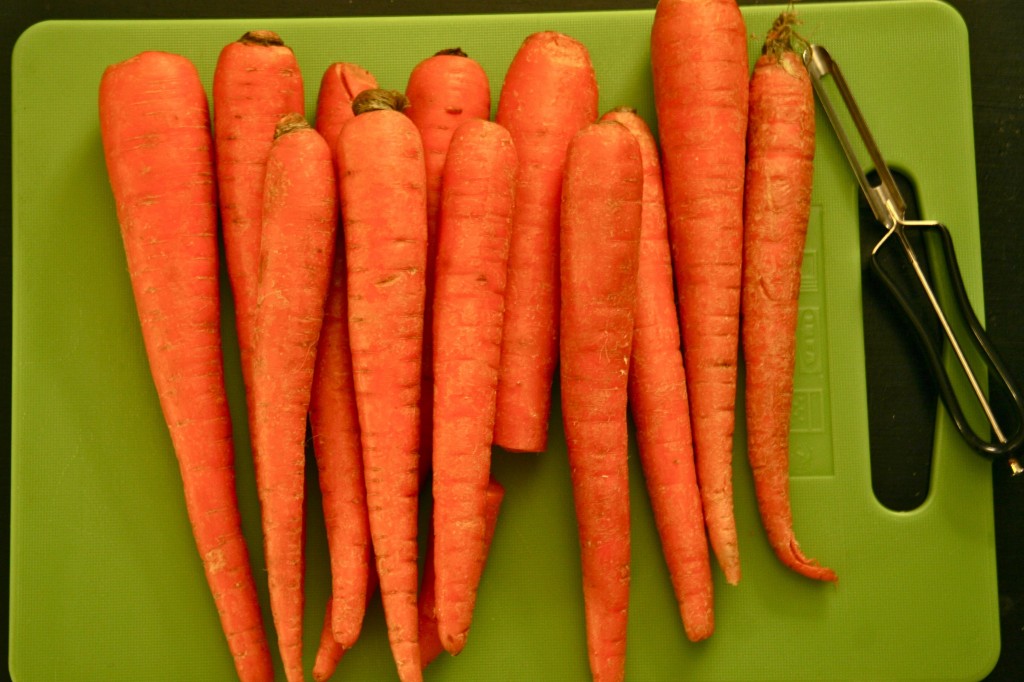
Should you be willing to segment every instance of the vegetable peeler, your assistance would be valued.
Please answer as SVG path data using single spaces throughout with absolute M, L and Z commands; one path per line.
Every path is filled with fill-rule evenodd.
M 993 460 L 1006 458 L 1014 475 L 1024 472 L 1024 468 L 1014 454 L 1024 443 L 1024 399 L 978 319 L 965 291 L 949 229 L 938 221 L 907 219 L 907 207 L 894 178 L 879 150 L 837 64 L 822 46 L 809 43 L 803 54 L 813 87 L 850 164 L 870 208 L 886 231 L 870 253 L 870 265 L 904 313 L 917 335 L 944 405 L 960 434 L 975 451 Z M 826 77 L 831 78 L 874 166 L 879 182 L 869 180 L 823 83 Z M 990 382 L 995 380 L 1012 403 L 1015 422 L 1009 429 L 997 420 L 978 374 L 968 359 L 969 352 L 987 369 Z M 945 344 L 957 360 L 952 372 L 961 371 L 970 389 L 957 392 L 954 388 L 954 379 L 942 358 Z M 966 400 L 974 402 L 984 415 L 990 433 L 984 435 L 970 423 L 965 412 Z M 928 261 L 919 254 L 911 235 L 942 251 L 941 257 Z M 942 332 L 938 340 L 930 330 L 937 328 Z M 943 275 L 940 281 L 933 272 Z M 893 250 L 900 256 L 894 260 Z

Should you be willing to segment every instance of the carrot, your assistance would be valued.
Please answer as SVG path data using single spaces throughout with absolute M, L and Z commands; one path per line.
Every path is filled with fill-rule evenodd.
M 322 682 L 332 677 L 344 655 L 347 649 L 335 640 L 332 627 L 332 598 L 328 598 L 326 605 L 325 614 L 312 674 L 313 678 L 318 682 Z M 373 595 L 378 587 L 378 581 L 376 573 L 370 569 L 368 576 L 365 608 L 368 608 Z
M 250 413 L 256 297 L 266 163 L 277 123 L 287 113 L 304 113 L 303 83 L 296 57 L 273 31 L 257 30 L 248 32 L 222 49 L 213 76 L 213 107 L 217 178 L 226 262 L 234 300 L 236 324 L 242 371 Z
M 318 347 L 310 405 L 310 423 L 319 478 L 331 566 L 333 638 L 345 649 L 355 644 L 362 626 L 372 560 L 363 468 L 348 329 L 345 248 L 337 244 Z M 325 72 L 318 98 L 317 130 L 327 140 L 333 155 L 340 128 L 353 117 L 352 100 L 359 92 L 377 85 L 372 75 L 352 63 L 334 63 Z M 345 239 L 339 229 L 336 240 Z
M 336 248 L 315 365 L 309 411 L 314 453 L 317 463 L 330 560 L 333 608 L 332 629 L 336 640 L 345 648 L 351 647 L 358 637 L 365 612 L 365 597 L 372 556 L 359 429 L 348 332 L 346 267 L 343 243 Z
M 318 93 L 315 127 L 328 143 L 333 152 L 338 135 L 342 126 L 353 116 L 351 107 L 352 101 L 360 92 L 378 87 L 375 77 L 365 69 L 356 64 L 345 62 L 335 62 L 328 66 L 322 77 Z
M 736 395 L 743 218 L 743 186 L 748 90 L 748 62 L 744 21 L 735 0 L 659 0 L 651 33 L 651 57 L 655 103 L 663 154 L 663 167 L 670 240 L 675 268 L 696 461 L 705 519 L 712 548 L 729 584 L 737 584 L 741 575 L 737 535 L 733 510 L 732 455 Z
M 430 543 L 427 548 L 420 596 L 419 625 L 419 632 L 421 652 L 421 663 L 424 668 L 445 650 L 439 633 L 437 614 L 435 610 L 436 601 L 434 561 L 434 544 Z M 482 570 L 488 556 L 505 490 L 499 482 L 491 478 L 486 489 L 485 528 L 482 554 L 469 560 L 470 564 L 478 564 Z
M 508 276 L 494 443 L 509 451 L 540 452 L 546 449 L 553 375 L 558 353 L 559 297 L 559 217 L 562 176 L 568 145 L 574 134 L 597 118 L 598 91 L 595 73 L 585 45 L 564 34 L 547 31 L 527 36 L 505 74 L 495 119 L 511 133 L 520 164 L 508 265 Z
M 337 220 L 336 185 L 330 150 L 325 141 L 298 113 L 281 118 L 267 159 L 253 356 L 252 417 L 256 477 L 261 509 L 271 608 L 287 680 L 302 680 L 302 634 L 304 559 L 303 553 L 304 531 L 303 503 L 306 425 L 316 354 L 333 258 Z
M 628 391 L 637 434 L 640 457 L 661 543 L 687 636 L 692 642 L 708 638 L 714 630 L 713 589 L 709 554 L 699 490 L 696 478 L 684 367 L 680 347 L 679 325 L 675 305 L 672 268 L 658 148 L 649 128 L 633 109 L 619 108 L 605 114 L 601 120 L 614 120 L 626 126 L 639 143 L 643 168 L 643 204 L 635 322 Z
M 793 530 L 788 481 L 789 430 L 793 392 L 801 266 L 810 211 L 815 143 L 814 97 L 809 75 L 794 47 L 794 13 L 784 11 L 774 23 L 765 40 L 763 53 L 756 63 L 750 85 L 749 137 L 745 197 L 744 269 L 742 291 L 742 332 L 745 362 L 745 396 L 748 458 L 751 463 L 760 515 L 772 548 L 782 563 L 808 578 L 835 582 L 836 573 L 803 556 Z
M 422 679 L 417 632 L 417 525 L 419 478 L 419 409 L 426 253 L 426 211 L 425 170 L 422 143 L 415 125 L 399 111 L 405 97 L 393 91 L 369 90 L 357 96 L 353 106 L 358 115 L 343 126 L 336 147 L 348 274 L 349 329 L 371 536 L 376 559 L 390 644 L 400 678 L 405 682 Z
M 410 73 L 405 92 L 408 104 L 404 112 L 416 125 L 423 140 L 427 177 L 428 227 L 432 229 L 430 236 L 435 235 L 441 200 L 441 178 L 450 142 L 458 126 L 467 119 L 488 119 L 490 115 L 490 87 L 488 77 L 482 66 L 458 47 L 440 51 L 418 63 Z
M 488 119 L 490 115 L 490 84 L 485 70 L 459 48 L 445 49 L 419 62 L 410 73 L 405 92 L 409 106 L 403 111 L 413 121 L 420 132 L 424 147 L 427 183 L 427 223 L 428 233 L 423 358 L 432 359 L 432 323 L 438 217 L 441 193 L 441 179 L 450 142 L 455 131 L 461 122 L 471 119 Z M 421 438 L 425 464 L 429 466 L 432 439 L 433 363 L 423 362 L 423 385 L 421 389 Z
M 592 123 L 575 136 L 568 151 L 562 201 L 560 266 L 562 295 L 560 343 L 562 409 L 580 542 L 589 662 L 593 678 L 599 682 L 624 679 L 630 564 L 629 496 L 627 462 L 627 381 L 633 332 L 638 267 L 643 177 L 639 146 L 627 128 L 615 122 Z
M 516 154 L 509 132 L 497 123 L 471 118 L 460 125 L 453 136 L 444 171 L 436 272 L 436 297 L 434 301 L 433 526 L 439 634 L 446 650 L 455 655 L 464 647 L 470 625 L 483 558 L 479 547 L 484 543 L 486 498 L 490 470 L 509 237 L 517 168 Z
M 216 195 L 208 103 L 196 69 L 185 57 L 150 50 L 106 69 L 100 83 L 99 112 L 104 152 L 149 365 L 181 473 L 186 507 L 198 550 L 240 680 L 272 681 L 273 670 L 237 503 L 231 421 L 225 389 L 221 349 Z

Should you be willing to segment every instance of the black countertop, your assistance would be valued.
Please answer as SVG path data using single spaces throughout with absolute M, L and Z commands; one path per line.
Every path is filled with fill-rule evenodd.
M 1019 263 L 1024 252 L 1024 231 L 1017 227 L 1024 208 L 1024 3 L 1018 0 L 947 0 L 962 14 L 969 31 L 974 125 L 987 329 L 1016 380 L 1024 384 L 1024 267 Z M 0 154 L 0 297 L 0 358 L 0 384 L 10 387 L 11 271 L 10 56 L 17 37 L 31 24 L 48 19 L 282 17 L 410 15 L 653 8 L 656 0 L 511 0 L 486 3 L 461 0 L 434 3 L 428 0 L 338 0 L 331 2 L 252 0 L 243 4 L 224 0 L 172 0 L 162 3 L 141 3 L 124 0 L 9 0 L 0 7 L 0 43 L 3 62 L 0 71 L 0 128 L 5 139 Z M 890 506 L 909 509 L 918 503 L 923 492 L 906 484 L 926 477 L 928 463 L 905 457 L 907 433 L 920 433 L 935 401 L 928 379 L 892 380 L 901 375 L 925 377 L 912 346 L 877 355 L 869 368 L 869 381 L 884 379 L 885 406 L 872 415 L 872 443 L 885 443 L 885 452 L 878 454 L 876 493 Z M 1024 475 L 1012 479 L 1005 464 L 992 467 L 1002 645 L 1000 660 L 986 681 L 1013 682 L 1024 679 Z M 0 442 L 10 443 L 10 390 L 0 391 Z M 0 466 L 5 545 L 9 528 L 9 465 Z M 780 0 L 739 0 L 739 5 L 778 5 Z M 996 402 L 997 414 L 1006 414 L 1006 406 Z M 877 315 L 889 315 L 881 304 Z

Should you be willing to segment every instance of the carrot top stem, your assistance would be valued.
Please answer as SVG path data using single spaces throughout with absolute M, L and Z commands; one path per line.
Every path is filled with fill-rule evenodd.
M 810 42 L 793 29 L 801 22 L 794 11 L 789 10 L 782 13 L 776 18 L 768 32 L 762 48 L 762 54 L 771 55 L 777 58 L 787 51 L 800 53 Z
M 298 113 L 291 113 L 283 116 L 278 122 L 275 128 L 274 137 L 275 140 L 282 136 L 295 131 L 310 128 L 309 123 L 303 115 Z
M 245 44 L 252 44 L 266 46 L 284 46 L 284 42 L 280 35 L 275 32 L 268 30 L 253 30 L 245 33 L 237 42 Z
M 435 56 L 442 56 L 447 55 L 451 56 L 468 57 L 468 54 L 459 47 L 443 49 L 435 53 Z
M 408 101 L 404 94 L 396 90 L 376 88 L 363 91 L 354 98 L 352 104 L 353 113 L 357 116 L 363 113 L 376 110 L 391 110 L 402 112 L 408 105 Z

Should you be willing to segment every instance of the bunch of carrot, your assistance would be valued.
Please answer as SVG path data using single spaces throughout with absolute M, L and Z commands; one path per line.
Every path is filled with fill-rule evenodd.
M 271 611 L 286 679 L 303 680 L 305 446 L 309 427 L 321 485 L 332 584 L 312 676 L 326 680 L 359 637 L 366 608 L 379 585 L 397 675 L 411 681 L 443 650 L 456 655 L 465 645 L 504 487 L 490 476 L 492 445 L 514 453 L 546 450 L 553 373 L 560 364 L 561 402 L 579 531 L 589 660 L 595 680 L 623 679 L 630 565 L 627 409 L 633 413 L 646 485 L 687 637 L 696 642 L 714 632 L 711 550 L 730 584 L 741 578 L 732 507 L 732 444 L 740 339 L 745 353 L 748 450 L 766 535 L 782 562 L 810 578 L 835 581 L 835 573 L 804 557 L 794 537 L 788 491 L 788 439 L 800 264 L 809 210 L 814 151 L 813 102 L 789 12 L 773 25 L 751 79 L 748 75 L 744 21 L 734 0 L 660 0 L 651 30 L 651 56 L 660 141 L 633 110 L 622 106 L 598 118 L 598 80 L 584 44 L 551 30 L 532 34 L 522 42 L 505 75 L 493 122 L 488 75 L 458 48 L 427 57 L 411 72 L 405 92 L 380 89 L 374 76 L 354 63 L 332 63 L 321 80 L 314 127 L 305 121 L 303 81 L 294 54 L 274 32 L 253 30 L 223 49 L 214 75 L 212 123 L 203 87 L 187 59 L 147 52 L 107 70 L 99 93 L 103 141 L 146 349 L 183 476 L 187 509 L 240 679 L 271 680 L 274 671 L 235 500 L 232 439 L 221 362 L 217 251 L 218 207 L 232 292 L 260 505 Z M 421 490 L 433 500 L 425 570 L 419 583 L 417 538 Z M 157 97 L 139 100 L 136 93 L 153 83 Z

